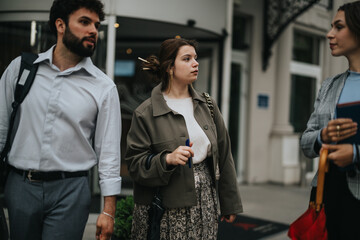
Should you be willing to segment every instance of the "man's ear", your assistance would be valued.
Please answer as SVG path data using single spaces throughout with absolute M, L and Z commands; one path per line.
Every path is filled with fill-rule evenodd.
M 64 31 L 65 33 L 66 26 L 65 21 L 64 23 L 63 19 L 59 18 L 57 20 L 56 18 L 55 24 L 58 34 L 63 35 Z

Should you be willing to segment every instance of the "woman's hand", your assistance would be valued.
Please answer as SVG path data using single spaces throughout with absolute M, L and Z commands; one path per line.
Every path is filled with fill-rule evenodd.
M 191 148 L 193 144 L 193 142 L 190 142 L 190 146 L 180 146 L 175 150 L 171 153 L 166 155 L 166 161 L 167 165 L 185 165 L 187 162 L 189 158 L 194 156 L 194 153 L 192 149 Z
M 234 214 L 230 214 L 232 215 L 221 216 L 221 221 L 224 221 L 225 219 L 226 222 L 231 223 L 236 219 L 236 215 Z
M 339 166 L 340 167 L 345 167 L 349 165 L 353 162 L 353 145 L 351 144 L 339 144 L 337 145 L 323 144 L 321 149 L 327 149 L 329 150 L 328 159 L 333 161 L 335 165 Z
M 348 118 L 340 118 L 329 121 L 327 126 L 326 127 L 322 129 L 321 136 L 321 140 L 325 143 L 338 142 L 348 138 L 356 134 L 357 130 L 357 123 L 352 121 L 352 119 Z

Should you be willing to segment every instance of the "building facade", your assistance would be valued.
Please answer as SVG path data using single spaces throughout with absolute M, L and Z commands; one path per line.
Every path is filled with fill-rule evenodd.
M 151 88 L 155 85 L 140 68 L 140 62 L 136 59 L 157 53 L 161 42 L 167 38 L 180 37 L 195 39 L 199 42 L 199 54 L 200 71 L 198 80 L 194 85 L 198 90 L 209 92 L 218 102 L 229 130 L 238 178 L 241 183 L 252 183 L 274 182 L 282 184 L 294 184 L 307 183 L 317 169 L 316 161 L 306 159 L 299 150 L 299 137 L 313 108 L 313 102 L 322 81 L 327 77 L 346 70 L 346 63 L 344 59 L 331 57 L 326 37 L 331 21 L 337 9 L 345 0 L 323 0 L 315 4 L 286 27 L 271 49 L 272 53 L 267 69 L 263 70 L 262 52 L 263 48 L 264 8 L 265 0 L 180 0 L 104 0 L 106 17 L 99 31 L 99 43 L 93 58 L 94 63 L 114 80 L 118 88 L 121 104 L 123 130 L 121 147 L 123 157 L 126 144 L 126 135 L 130 125 L 133 110 L 150 95 Z M 41 52 L 46 50 L 55 42 L 55 38 L 47 31 L 47 22 L 52 0 L 14 0 L 0 2 L 0 50 L 0 75 L 11 61 L 23 51 Z M 131 194 L 132 185 L 124 163 L 120 172 L 124 180 L 124 194 Z M 94 170 L 91 178 L 93 194 L 99 194 L 96 170 Z

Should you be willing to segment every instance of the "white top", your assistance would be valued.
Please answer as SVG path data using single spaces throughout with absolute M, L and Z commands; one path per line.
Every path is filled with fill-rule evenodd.
M 35 80 L 19 111 L 21 115 L 19 124 L 8 159 L 10 165 L 22 170 L 57 171 L 81 171 L 88 170 L 98 163 L 99 169 L 100 187 L 103 196 L 115 195 L 120 193 L 121 189 L 120 164 L 120 152 L 121 124 L 120 105 L 116 87 L 112 80 L 94 65 L 89 57 L 85 58 L 74 67 L 61 71 L 52 62 L 54 46 L 47 51 L 40 54 L 35 63 L 40 63 Z M 21 58 L 19 57 L 12 61 L 2 76 L 0 82 L 0 151 L 4 146 L 8 129 L 9 117 L 12 110 L 11 105 L 18 76 Z
M 202 162 L 211 152 L 211 144 L 208 138 L 200 126 L 197 122 L 194 117 L 193 102 L 191 97 L 182 99 L 174 99 L 167 97 L 169 96 L 164 95 L 167 105 L 174 111 L 180 114 L 184 117 L 189 136 L 190 140 L 193 144 L 192 148 L 194 152 L 194 156 L 192 159 L 193 163 L 196 164 Z

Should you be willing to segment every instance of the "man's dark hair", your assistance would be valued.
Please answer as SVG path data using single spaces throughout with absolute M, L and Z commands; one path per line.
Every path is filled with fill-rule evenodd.
M 65 23 L 67 25 L 68 25 L 69 15 L 78 10 L 81 8 L 85 8 L 91 11 L 96 13 L 101 21 L 103 21 L 105 15 L 103 10 L 104 4 L 98 0 L 55 0 L 50 10 L 50 14 L 48 23 L 51 31 L 57 36 L 57 31 L 56 27 L 55 22 L 58 18 L 62 19 Z

